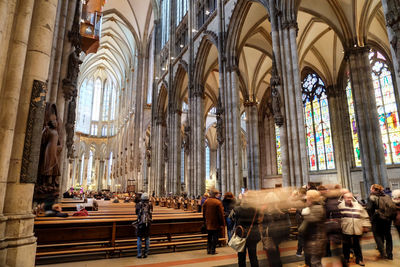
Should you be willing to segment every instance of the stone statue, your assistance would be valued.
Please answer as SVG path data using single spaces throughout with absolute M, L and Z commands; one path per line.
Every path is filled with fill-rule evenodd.
M 169 139 L 167 134 L 166 133 L 163 145 L 164 158 L 164 162 L 165 161 L 167 162 L 169 159 L 168 155 L 168 151 Z
M 68 158 L 71 158 L 73 155 L 73 149 L 72 149 L 74 133 L 74 128 L 76 116 L 76 102 L 77 90 L 75 89 L 73 93 L 72 98 L 68 105 L 68 110 L 67 121 L 65 126 L 66 134 L 66 144 L 68 151 Z
M 182 147 L 183 147 L 185 152 L 189 151 L 190 145 L 190 126 L 185 126 L 184 129 L 184 134 L 183 138 Z
M 275 124 L 279 127 L 283 126 L 284 120 L 281 110 L 281 97 L 279 91 L 279 90 L 281 83 L 278 71 L 276 65 L 275 61 L 275 57 L 274 56 L 272 66 L 270 83 L 271 87 L 272 108 L 272 110 L 274 117 Z
M 35 189 L 35 195 L 46 194 L 58 194 L 59 183 L 58 178 L 61 175 L 60 170 L 60 157 L 63 147 L 62 136 L 61 131 L 62 127 L 62 123 L 57 114 L 57 109 L 55 104 L 46 104 L 45 117 L 42 135 L 40 154 L 39 162 L 38 177 L 37 183 Z
M 150 167 L 151 165 L 151 147 L 149 144 L 146 148 L 146 155 L 145 153 L 146 159 L 147 167 Z

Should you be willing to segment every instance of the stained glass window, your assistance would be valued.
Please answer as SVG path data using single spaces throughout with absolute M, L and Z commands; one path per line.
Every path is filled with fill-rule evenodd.
M 333 146 L 330 123 L 330 119 L 328 102 L 325 85 L 321 78 L 315 73 L 309 73 L 304 79 L 302 85 L 302 91 L 304 110 L 304 115 L 306 134 L 306 142 L 308 151 L 309 167 L 311 171 L 317 171 L 322 170 L 335 169 L 334 154 Z
M 392 79 L 391 72 L 386 62 L 386 59 L 379 51 L 371 50 L 369 57 L 372 69 L 372 77 L 375 94 L 378 115 L 384 149 L 384 152 L 386 164 L 395 164 L 400 163 L 400 129 L 398 126 L 399 119 L 393 84 Z
M 181 183 L 184 183 L 185 179 L 185 155 L 184 148 L 181 148 Z
M 188 9 L 188 0 L 177 0 L 176 3 L 176 25 L 179 25 L 183 18 L 186 14 Z
M 281 150 L 280 133 L 280 129 L 276 124 L 275 126 L 275 130 L 276 144 L 277 162 L 277 166 L 278 174 L 282 174 L 282 165 Z
M 78 115 L 77 131 L 88 134 L 90 130 L 91 116 L 92 107 L 93 87 L 93 80 L 91 79 L 85 79 L 80 88 L 79 94 Z
M 352 93 L 351 84 L 350 80 L 348 80 L 346 88 L 346 93 L 350 123 L 351 132 L 353 143 L 353 150 L 355 162 L 355 166 L 360 167 L 361 167 L 361 160 L 359 140 L 357 130 L 357 125 L 356 121 L 354 105 L 354 101 Z
M 111 151 L 110 153 L 109 161 L 108 165 L 107 178 L 107 185 L 110 186 L 111 186 L 111 179 L 112 163 L 112 157 L 113 153 Z
M 103 114 L 102 119 L 103 121 L 107 121 L 109 116 L 108 117 L 109 113 L 110 99 L 110 84 L 107 82 L 105 86 L 103 98 Z
M 87 169 L 87 185 L 91 184 L 92 173 L 93 159 L 93 152 L 91 149 L 89 152 L 88 166 Z
M 161 4 L 161 16 L 162 40 L 161 45 L 162 47 L 167 43 L 169 38 L 170 22 L 170 0 L 163 0 Z
M 209 180 L 210 178 L 210 150 L 208 144 L 206 144 L 205 153 L 206 151 L 205 157 L 206 174 L 205 172 L 206 175 L 206 179 Z

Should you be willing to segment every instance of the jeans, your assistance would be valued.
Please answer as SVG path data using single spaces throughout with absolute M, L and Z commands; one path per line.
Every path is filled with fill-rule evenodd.
M 142 256 L 142 237 L 137 237 L 137 256 L 140 257 Z M 149 251 L 150 239 L 149 237 L 145 237 L 145 247 L 143 253 L 143 255 L 147 255 Z
M 208 234 L 207 247 L 207 252 L 210 253 L 215 253 L 217 242 L 218 244 L 218 230 L 207 230 Z
M 392 252 L 393 248 L 393 244 L 391 232 L 391 221 L 387 221 L 378 218 L 372 221 L 372 231 L 374 235 L 375 241 L 381 256 L 385 256 L 385 239 L 386 241 L 386 256 L 391 257 L 389 256 L 393 256 Z
M 353 248 L 354 254 L 356 258 L 356 262 L 360 261 L 364 261 L 363 260 L 362 252 L 360 244 L 361 235 L 349 235 L 343 234 L 343 250 L 344 258 L 347 260 L 351 259 L 350 258 L 350 248 Z
M 228 239 L 228 243 L 231 238 L 233 234 L 233 230 L 234 224 L 233 220 L 227 217 L 226 220 L 227 229 Z
M 239 267 L 246 267 L 246 249 L 247 249 L 250 261 L 251 267 L 257 267 L 259 266 L 257 256 L 257 249 L 256 251 L 257 246 L 257 242 L 251 242 L 246 241 L 246 243 L 245 248 L 243 252 L 238 252 L 238 263 Z

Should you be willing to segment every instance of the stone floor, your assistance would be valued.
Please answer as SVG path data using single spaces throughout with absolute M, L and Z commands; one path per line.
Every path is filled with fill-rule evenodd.
M 237 266 L 237 257 L 233 250 L 229 247 L 217 248 L 217 255 L 207 255 L 205 250 L 194 250 L 181 252 L 156 254 L 152 255 L 145 259 L 138 259 L 135 257 L 125 257 L 101 260 L 85 261 L 69 263 L 46 265 L 40 265 L 44 267 L 111 267 L 109 266 L 118 267 L 156 267 L 179 266 L 202 267 L 215 266 L 226 267 Z M 363 255 L 366 266 L 376 267 L 393 266 L 400 266 L 400 243 L 397 232 L 393 231 L 394 243 L 394 260 L 377 260 L 378 253 L 375 248 L 375 244 L 371 233 L 367 234 L 362 241 Z M 285 267 L 296 267 L 302 265 L 304 261 L 303 257 L 295 257 L 297 241 L 289 241 L 281 244 L 281 256 Z M 265 255 L 259 242 L 258 253 L 258 257 L 260 266 L 268 266 Z M 332 258 L 323 258 L 323 266 L 330 267 L 338 266 Z M 359 266 L 354 263 L 352 263 L 353 266 Z M 249 261 L 247 266 L 250 266 Z

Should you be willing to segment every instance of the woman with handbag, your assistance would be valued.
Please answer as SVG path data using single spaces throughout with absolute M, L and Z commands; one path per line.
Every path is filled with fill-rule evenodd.
M 263 244 L 263 248 L 266 253 L 269 264 L 269 266 L 282 267 L 282 264 L 280 256 L 279 245 L 282 241 L 288 239 L 290 232 L 290 219 L 289 214 L 278 207 L 280 200 L 274 192 L 271 192 L 266 195 L 264 199 L 265 205 L 261 212 L 261 216 L 263 216 L 262 223 L 260 226 L 261 235 Z
M 258 210 L 254 207 L 250 205 L 248 198 L 249 198 L 250 191 L 243 196 L 240 206 L 235 207 L 232 212 L 230 216 L 235 223 L 236 227 L 232 238 L 230 243 L 236 240 L 236 238 L 242 241 L 245 237 L 245 245 L 237 250 L 238 252 L 238 267 L 246 267 L 246 250 L 248 251 L 251 267 L 259 267 L 257 256 L 257 244 L 260 240 L 260 235 L 258 227 L 258 222 L 259 214 Z

